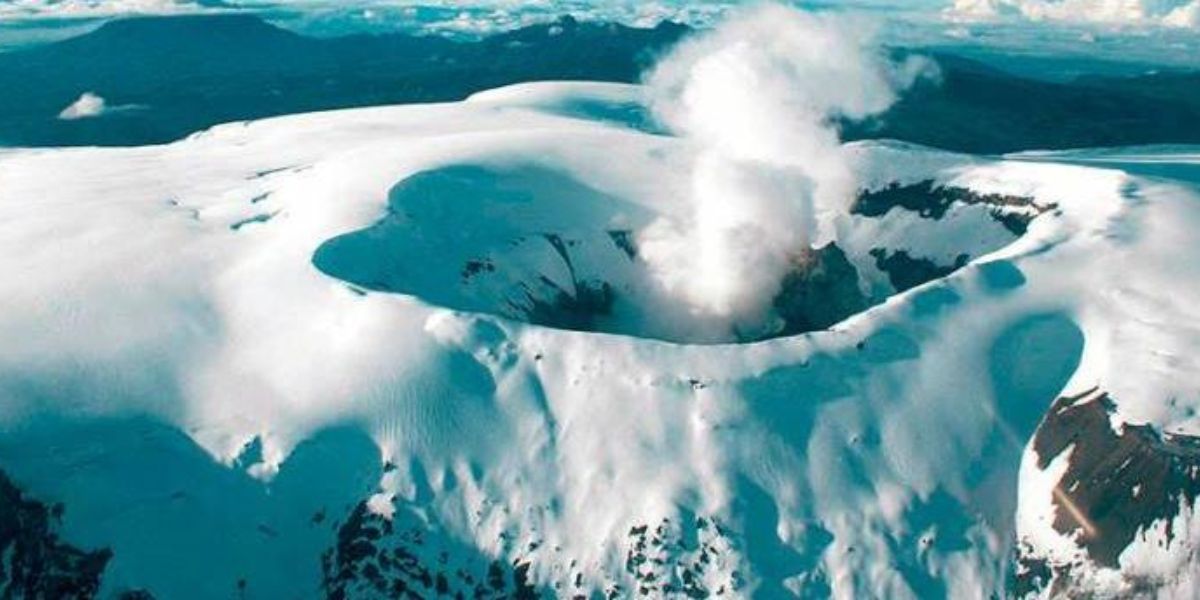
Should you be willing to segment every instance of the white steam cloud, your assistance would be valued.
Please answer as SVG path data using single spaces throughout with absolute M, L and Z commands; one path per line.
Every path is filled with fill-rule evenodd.
M 62 120 L 74 120 L 95 117 L 102 115 L 106 110 L 106 103 L 105 99 L 91 92 L 85 92 L 75 101 L 60 112 L 58 118 Z
M 772 328 L 772 302 L 779 292 L 781 281 L 815 240 L 821 223 L 847 209 L 857 186 L 835 124 L 838 118 L 860 119 L 885 111 L 930 64 L 915 60 L 895 65 L 876 43 L 871 23 L 845 14 L 805 12 L 770 3 L 735 13 L 712 30 L 678 47 L 647 76 L 654 114 L 676 134 L 694 143 L 697 153 L 692 182 L 690 219 L 658 221 L 642 233 L 638 244 L 661 284 L 697 312 L 724 318 L 744 334 Z

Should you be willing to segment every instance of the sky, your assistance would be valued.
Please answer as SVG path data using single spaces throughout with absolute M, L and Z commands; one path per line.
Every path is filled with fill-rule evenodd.
M 280 25 L 309 34 L 336 35 L 354 32 L 406 31 L 472 37 L 546 21 L 567 13 L 582 19 L 614 21 L 647 27 L 667 19 L 702 27 L 711 25 L 730 9 L 749 2 L 742 0 L 718 0 L 685 2 L 678 0 L 111 0 L 0 0 L 0 50 L 81 33 L 110 17 L 139 14 L 176 14 L 253 11 Z M 793 4 L 818 10 L 850 10 L 874 14 L 887 24 L 885 36 L 893 43 L 915 46 L 948 46 L 985 49 L 1063 58 L 1100 59 L 1151 65 L 1200 67 L 1200 0 L 789 0 Z
M 355 14 L 365 22 L 382 19 L 394 14 L 421 12 L 435 20 L 438 27 L 471 28 L 486 27 L 567 12 L 603 19 L 633 22 L 655 22 L 664 18 L 693 22 L 709 20 L 729 7 L 745 3 L 739 0 L 682 1 L 678 0 L 369 0 L 0 0 L 0 19 L 63 18 L 99 17 L 126 14 L 172 14 L 208 11 L 258 9 L 291 10 L 316 14 Z M 1086 23 L 1126 26 L 1158 26 L 1195 29 L 1200 27 L 1200 0 L 820 0 L 812 1 L 798 0 L 795 4 L 926 15 L 957 23 L 979 23 L 993 21 L 1024 21 L 1047 23 Z M 485 23 L 478 20 L 482 17 L 489 17 Z

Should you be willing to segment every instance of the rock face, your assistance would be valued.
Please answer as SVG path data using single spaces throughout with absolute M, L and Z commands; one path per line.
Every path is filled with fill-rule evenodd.
M 965 266 L 969 259 L 969 255 L 961 253 L 951 265 L 942 266 L 928 259 L 914 258 L 904 249 L 889 253 L 886 249 L 876 248 L 869 253 L 875 259 L 876 267 L 888 275 L 889 280 L 898 292 L 902 292 L 938 278 L 944 277 Z
M 857 243 L 870 245 L 858 259 L 859 267 L 878 271 L 885 277 L 893 293 L 899 293 L 951 274 L 965 266 L 972 260 L 1024 235 L 1035 218 L 1056 208 L 1053 204 L 1039 203 L 1030 197 L 976 192 L 967 188 L 939 184 L 931 179 L 912 184 L 892 183 L 881 188 L 860 191 L 850 210 L 851 215 L 863 222 L 881 224 L 875 235 L 861 236 Z M 936 241 L 944 236 L 955 241 L 948 244 Z
M 455 540 L 453 536 L 424 520 L 413 507 L 401 506 L 391 518 L 374 514 L 365 501 L 354 507 L 337 530 L 337 542 L 323 554 L 323 595 L 330 600 L 374 598 L 450 598 L 531 600 L 537 598 L 569 598 L 580 600 L 602 596 L 609 600 L 632 597 L 704 598 L 739 596 L 747 586 L 739 564 L 735 536 L 714 518 L 699 517 L 682 524 L 665 518 L 655 524 L 633 525 L 619 545 L 624 548 L 621 570 L 604 574 L 601 582 L 585 577 L 582 564 L 539 539 L 516 541 L 512 535 L 501 532 L 497 543 L 518 557 L 507 563 Z M 533 564 L 543 566 L 542 585 L 534 585 Z
M 776 335 L 788 335 L 825 329 L 867 308 L 871 304 L 859 287 L 859 273 L 843 251 L 834 242 L 823 247 L 807 251 L 797 259 L 795 268 L 783 281 L 779 295 L 774 299 L 775 310 L 784 321 L 784 328 Z
M 96 596 L 103 572 L 112 555 L 108 549 L 86 551 L 72 546 L 59 539 L 56 528 L 63 511 L 62 505 L 48 505 L 24 495 L 4 473 L 0 471 L 0 598 L 56 599 L 61 598 L 91 598 Z
M 700 517 L 680 528 L 666 518 L 652 528 L 645 524 L 629 529 L 625 565 L 625 571 L 635 582 L 632 590 L 626 590 L 617 585 L 608 585 L 608 597 L 622 597 L 630 595 L 641 597 L 707 598 L 736 596 L 744 591 L 745 581 L 730 559 L 731 549 L 736 548 L 728 531 L 715 519 Z
M 340 236 L 323 244 L 312 258 L 317 268 L 364 291 L 410 294 L 433 304 L 457 310 L 488 313 L 558 329 L 630 333 L 625 323 L 613 315 L 616 301 L 635 311 L 640 307 L 638 295 L 630 290 L 630 280 L 641 275 L 632 231 L 603 228 L 623 203 L 561 172 L 534 165 L 507 168 L 461 165 L 417 173 L 398 184 L 391 192 L 388 215 L 369 228 Z M 574 207 L 592 218 L 580 219 L 562 207 Z M 447 263 L 443 269 L 428 262 L 432 255 Z
M 1115 430 L 1109 418 L 1115 409 L 1114 400 L 1098 388 L 1076 396 L 1059 398 L 1049 410 L 1031 442 L 1040 471 L 1047 469 L 1054 460 L 1070 452 L 1067 467 L 1051 494 L 1055 512 L 1051 527 L 1060 534 L 1072 537 L 1096 566 L 1118 569 L 1121 554 L 1143 533 L 1165 521 L 1168 541 L 1172 541 L 1170 523 L 1184 510 L 1192 510 L 1200 493 L 1200 437 L 1162 433 L 1149 426 L 1125 424 Z M 1017 591 L 1026 592 L 1049 586 L 1055 593 L 1069 593 L 1078 575 L 1072 572 L 1075 565 L 1045 559 L 1035 548 L 1021 548 L 1021 562 L 1026 576 Z M 1130 581 L 1135 588 L 1142 582 Z
M 421 521 L 415 514 L 400 511 L 390 519 L 371 512 L 365 502 L 357 504 L 338 529 L 336 545 L 322 556 L 324 595 L 331 600 L 351 598 L 414 598 L 441 597 L 487 599 L 519 598 L 529 599 L 541 596 L 528 580 L 528 563 L 517 562 L 510 566 L 477 553 L 465 552 Z
M 1030 197 L 995 194 L 981 194 L 966 188 L 939 185 L 931 179 L 909 185 L 892 184 L 882 189 L 861 192 L 851 210 L 852 213 L 870 217 L 881 217 L 894 208 L 900 208 L 915 212 L 924 219 L 941 219 L 955 203 L 987 206 L 993 218 L 1016 236 L 1024 235 L 1029 223 L 1037 216 L 1053 209 L 1053 205 L 1039 205 Z

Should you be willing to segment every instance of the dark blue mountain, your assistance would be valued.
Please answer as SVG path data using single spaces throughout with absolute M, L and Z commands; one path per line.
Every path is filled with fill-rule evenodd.
M 847 124 L 845 132 L 849 138 L 889 137 L 969 153 L 997 153 L 1036 149 L 1056 149 L 1177 143 L 1200 143 L 1200 73 L 1159 73 L 1131 76 L 1092 76 L 1061 82 L 1021 77 L 974 60 L 945 53 L 932 56 L 940 66 L 941 76 L 937 81 L 920 83 L 879 119 L 863 123 Z
M 90 34 L 0 56 L 0 145 L 129 145 L 170 141 L 216 123 L 307 111 L 370 105 L 455 100 L 481 90 L 517 82 L 547 79 L 634 81 L 659 52 L 673 44 L 688 31 L 682 26 L 667 24 L 651 29 L 580 23 L 568 18 L 511 32 L 476 42 L 458 42 L 435 36 L 387 35 L 357 35 L 330 39 L 307 37 L 279 28 L 250 15 L 126 18 L 110 22 Z M 56 115 L 84 92 L 99 94 L 112 106 L 132 107 L 91 119 L 60 121 Z
M 218 123 L 308 111 L 385 104 L 459 100 L 475 92 L 517 82 L 568 79 L 634 82 L 656 58 L 691 32 L 687 27 L 666 22 L 654 28 L 631 28 L 616 24 L 580 22 L 568 17 L 472 41 L 400 34 L 313 38 L 278 28 L 250 14 L 133 18 L 112 21 L 89 34 L 0 56 L 0 145 L 133 145 L 167 142 Z M 1086 77 L 1066 82 L 1027 78 L 960 56 L 943 53 L 935 56 L 942 70 L 940 81 L 921 83 L 884 116 L 864 123 L 843 123 L 845 137 L 852 139 L 888 137 L 954 150 L 979 153 L 1158 143 L 1200 143 L 1200 73 L 1182 73 Z M 63 121 L 56 115 L 84 92 L 95 92 L 114 106 L 128 107 L 97 118 Z

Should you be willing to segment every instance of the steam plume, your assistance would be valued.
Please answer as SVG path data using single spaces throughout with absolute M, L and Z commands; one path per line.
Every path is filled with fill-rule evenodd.
M 695 310 L 725 319 L 741 331 L 772 326 L 772 304 L 781 282 L 802 250 L 814 242 L 818 228 L 830 215 L 846 210 L 856 186 L 835 122 L 840 118 L 859 119 L 885 111 L 922 71 L 922 63 L 893 64 L 874 41 L 874 29 L 868 21 L 844 15 L 808 13 L 771 3 L 735 13 L 714 29 L 680 45 L 646 76 L 652 110 L 664 125 L 696 146 L 689 218 L 658 221 L 642 233 L 639 243 L 660 284 Z

